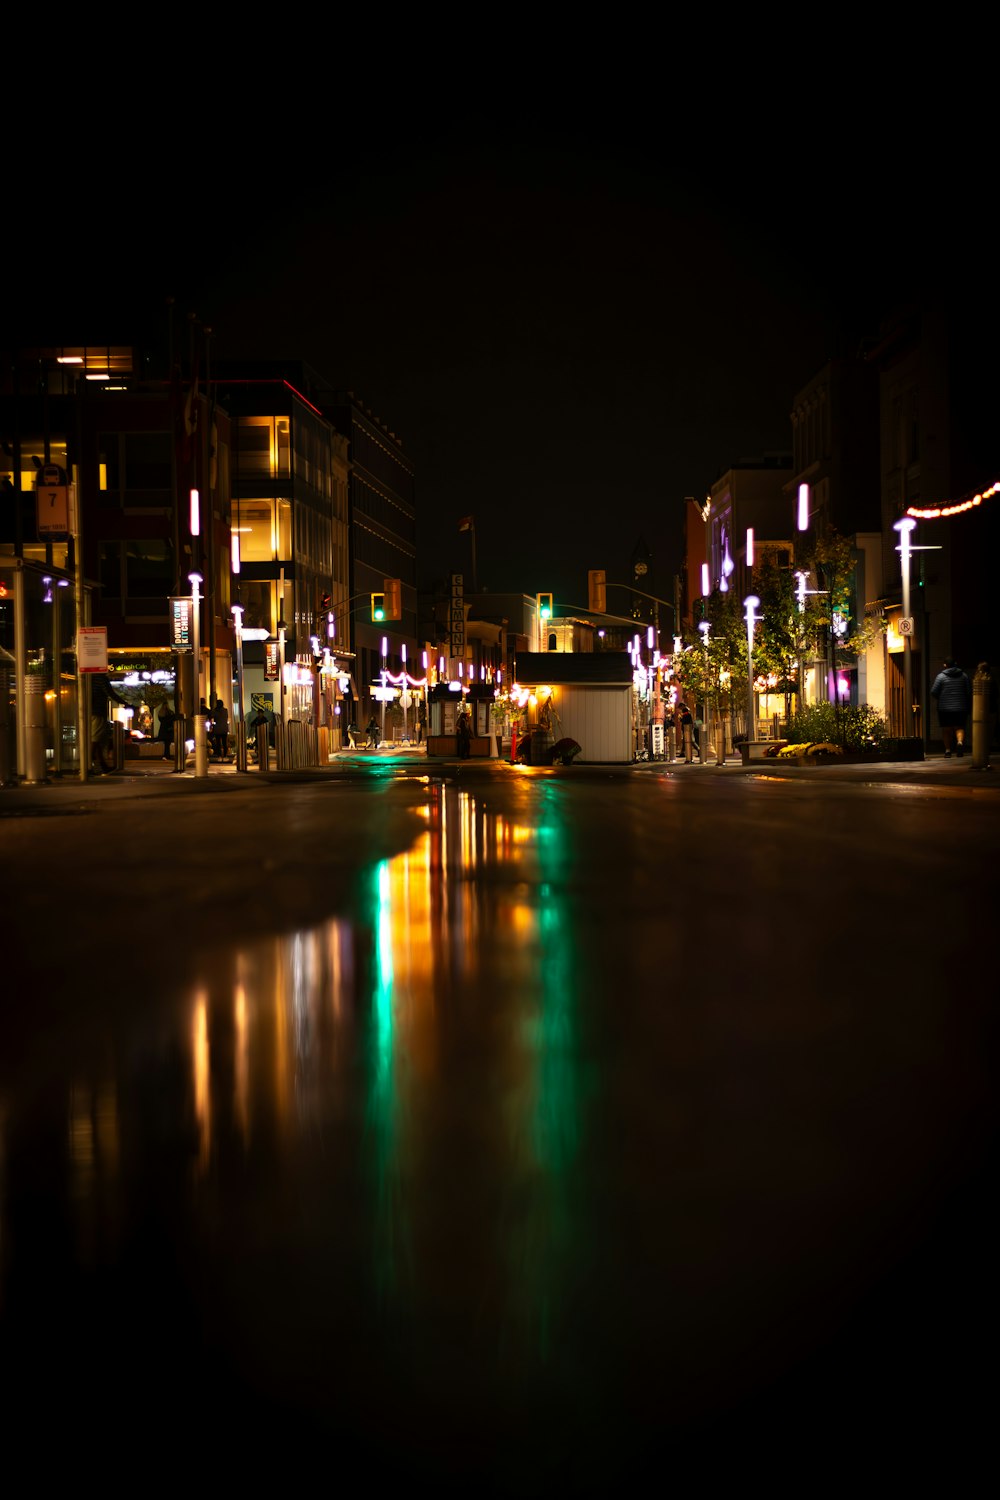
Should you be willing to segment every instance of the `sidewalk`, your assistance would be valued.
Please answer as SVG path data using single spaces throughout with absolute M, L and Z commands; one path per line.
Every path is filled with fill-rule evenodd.
M 711 779 L 737 776 L 846 784 L 892 784 L 957 791 L 1000 792 L 1000 753 L 991 754 L 989 769 L 973 770 L 970 756 L 959 759 L 933 754 L 922 761 L 839 764 L 805 767 L 768 760 L 745 765 L 733 757 L 720 767 L 715 762 L 645 761 L 630 764 L 578 763 L 568 767 L 513 767 L 507 759 L 428 759 L 424 745 L 391 744 L 372 750 L 340 751 L 329 765 L 263 773 L 254 766 L 239 775 L 234 762 L 209 762 L 207 776 L 196 778 L 192 762 L 184 773 L 174 773 L 172 762 L 163 760 L 127 760 L 122 773 L 109 773 L 84 782 L 67 775 L 36 785 L 11 785 L 0 789 L 0 818 L 32 812 L 78 811 L 82 805 L 147 796 L 233 792 L 284 783 L 320 782 L 349 776 L 361 780 L 389 769 L 412 773 L 415 769 L 475 779 L 493 775 L 558 777 L 579 780 L 618 778 L 632 775 Z

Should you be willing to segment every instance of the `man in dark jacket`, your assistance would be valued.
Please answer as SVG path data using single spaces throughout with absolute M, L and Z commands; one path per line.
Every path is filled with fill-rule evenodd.
M 945 757 L 950 758 L 953 748 L 957 757 L 965 754 L 965 727 L 972 703 L 972 691 L 969 677 L 950 657 L 945 662 L 931 688 L 931 695 L 937 702 L 939 723 L 944 744 Z

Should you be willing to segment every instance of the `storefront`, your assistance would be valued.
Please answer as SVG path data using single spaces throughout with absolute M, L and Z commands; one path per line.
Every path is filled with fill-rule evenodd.
M 78 772 L 78 682 L 76 648 L 76 584 L 71 574 L 46 564 L 17 558 L 0 558 L 0 649 L 0 688 L 5 700 L 0 716 L 0 775 L 32 781 Z

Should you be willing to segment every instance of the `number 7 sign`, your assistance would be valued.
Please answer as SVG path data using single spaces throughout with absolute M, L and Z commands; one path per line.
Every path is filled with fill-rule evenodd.
M 38 535 L 67 535 L 69 531 L 69 486 L 39 486 L 36 492 L 37 522 Z

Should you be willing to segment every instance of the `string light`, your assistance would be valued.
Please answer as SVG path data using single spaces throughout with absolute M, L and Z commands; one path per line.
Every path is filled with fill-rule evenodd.
M 943 506 L 928 508 L 908 507 L 906 514 L 912 517 L 925 520 L 950 517 L 962 513 L 978 506 L 984 501 L 1000 492 L 1000 480 L 982 493 L 978 493 L 966 500 Z

